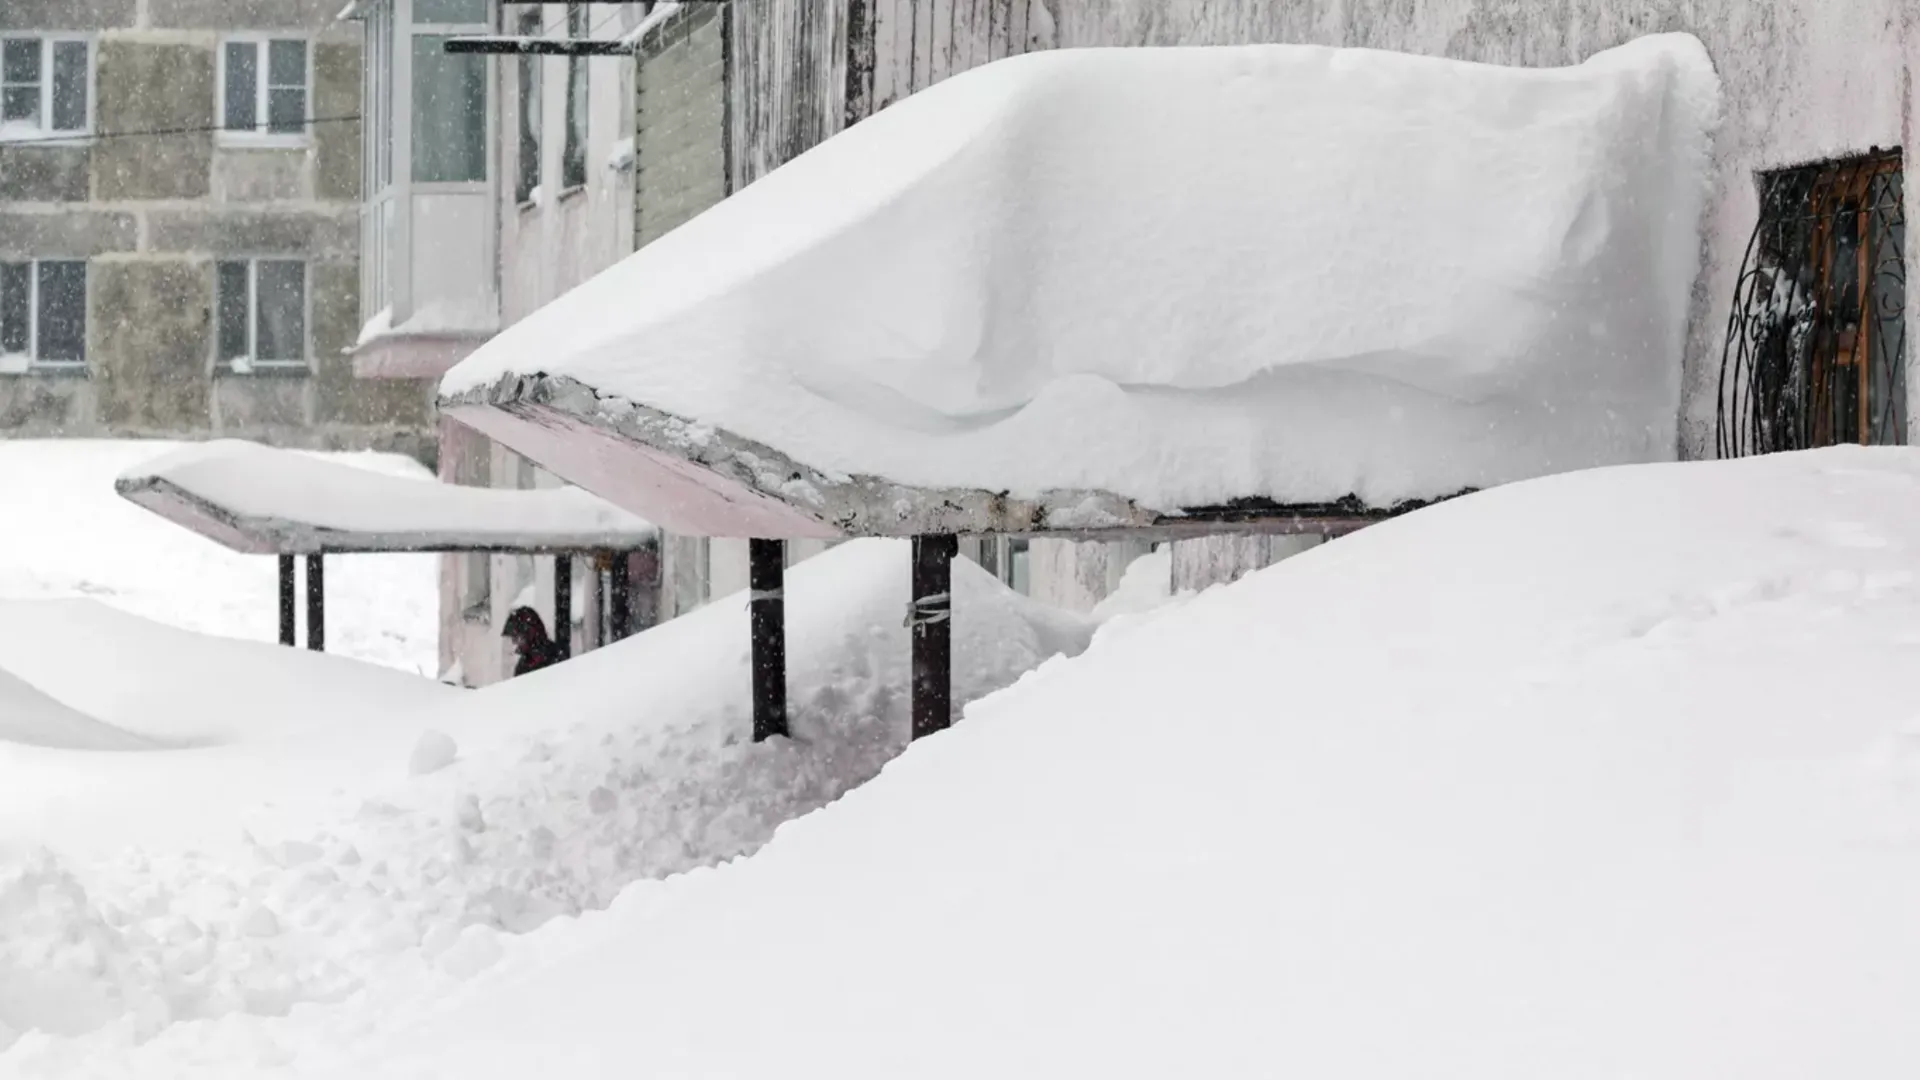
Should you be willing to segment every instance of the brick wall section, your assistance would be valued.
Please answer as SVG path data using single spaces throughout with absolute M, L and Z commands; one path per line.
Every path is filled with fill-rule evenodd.
M 725 20 L 723 5 L 687 4 L 650 34 L 639 58 L 635 84 L 637 114 L 635 144 L 636 174 L 635 247 L 643 246 L 723 199 L 726 195 Z
M 343 350 L 358 336 L 360 129 L 356 122 L 315 125 L 304 148 L 228 146 L 206 130 L 157 137 L 99 138 L 80 145 L 0 147 L 0 259 L 81 258 L 89 260 L 87 372 L 0 375 L 0 436 L 242 436 L 300 448 L 389 448 L 431 460 L 435 453 L 430 380 L 355 380 Z M 212 126 L 216 119 L 218 49 L 228 31 L 291 33 L 308 38 L 312 52 L 309 108 L 314 116 L 352 116 L 361 108 L 359 31 L 333 22 L 343 0 L 0 0 L 0 30 L 83 31 L 95 37 L 94 130 L 103 133 Z M 218 259 L 278 254 L 308 260 L 310 371 L 240 375 L 214 369 L 214 263 Z

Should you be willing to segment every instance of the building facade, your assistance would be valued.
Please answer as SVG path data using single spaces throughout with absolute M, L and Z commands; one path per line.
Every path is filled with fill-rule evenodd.
M 1726 101 L 1684 363 L 1673 375 L 1683 405 L 1673 439 L 1676 457 L 1698 458 L 1848 441 L 1909 443 L 1915 390 L 1907 375 L 1904 147 L 1914 111 L 1915 4 L 1908 0 L 1439 0 L 1414 4 L 1391 0 L 735 0 L 731 3 L 579 5 L 562 31 L 547 6 L 509 4 L 491 32 L 627 36 L 632 58 L 499 60 L 489 106 L 500 177 L 513 176 L 518 190 L 498 193 L 503 318 L 509 321 L 849 125 L 956 72 L 1036 49 L 1286 43 L 1378 48 L 1504 64 L 1567 65 L 1650 32 L 1685 31 L 1703 40 L 1724 81 Z M 1113 588 L 1142 546 L 984 537 L 962 549 L 1020 590 L 1064 606 L 1088 610 Z M 745 586 L 744 542 L 667 537 L 655 567 L 661 618 Z M 1178 541 L 1168 562 L 1174 588 L 1202 588 L 1315 546 L 1319 538 L 1227 537 Z M 564 178 L 565 101 L 575 80 L 622 99 L 626 112 L 586 110 L 589 182 L 580 194 Z M 473 462 L 468 482 L 545 482 L 466 432 L 446 436 Z M 517 129 L 528 101 L 543 117 L 537 133 Z M 472 593 L 482 575 L 449 573 L 449 582 Z M 603 149 L 627 170 L 596 171 Z M 537 90 L 517 73 L 541 68 Z
M 432 383 L 417 378 L 380 385 L 355 380 L 349 349 L 360 330 L 358 217 L 361 188 L 361 54 L 358 35 L 333 24 L 339 4 L 325 0 L 6 0 L 0 11 L 0 434 L 16 436 L 244 437 L 297 448 L 386 448 L 433 460 Z

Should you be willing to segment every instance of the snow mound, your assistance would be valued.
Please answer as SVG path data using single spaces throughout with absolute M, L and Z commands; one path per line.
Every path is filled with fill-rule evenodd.
M 1730 462 L 1603 469 L 1515 485 L 1421 512 L 1328 544 L 1160 614 L 975 705 L 958 728 L 921 743 L 840 804 L 789 825 L 760 853 L 716 872 L 630 888 L 608 912 L 511 944 L 488 982 L 398 1033 L 345 1054 L 340 1077 L 529 1075 L 722 1077 L 1247 1076 L 1798 1080 L 1809 1075 L 1920 1076 L 1920 884 L 1912 685 L 1920 623 L 1920 450 L 1851 448 Z M 753 1014 L 753 1038 L 739 1038 L 742 993 L 780 1005 Z
M 0 848 L 0 974 L 21 972 L 23 999 L 0 994 L 0 1075 L 254 1076 L 355 1042 L 379 1016 L 425 1003 L 493 970 L 517 935 L 555 918 L 605 907 L 631 882 L 714 864 L 757 849 L 788 819 L 825 805 L 871 777 L 907 744 L 909 543 L 871 540 L 842 544 L 788 572 L 789 678 L 793 738 L 751 743 L 746 597 L 740 593 L 603 649 L 503 684 L 375 711 L 337 733 L 165 754 L 111 755 L 149 768 L 84 787 L 85 798 L 130 819 L 174 816 L 199 788 L 268 781 L 292 808 L 230 809 L 217 823 L 243 840 L 211 854 L 186 845 Z M 1084 649 L 1093 624 L 1017 596 L 970 562 L 954 564 L 955 698 L 967 702 L 1010 684 L 1054 654 Z M 16 764 L 0 753 L 0 797 L 37 775 L 110 755 L 41 754 Z M 457 758 L 422 776 L 408 768 L 428 731 L 458 739 Z M 34 817 L 39 808 L 0 806 L 0 823 Z M 75 787 L 73 776 L 55 771 L 48 799 Z
M 129 502 L 115 493 L 116 476 L 182 445 L 159 441 L 0 439 L 0 504 L 8 512 L 0 537 L 0 599 L 88 597 L 147 618 L 203 633 L 262 641 L 277 640 L 277 574 L 274 559 L 231 552 Z M 430 555 L 362 555 L 327 563 L 329 652 L 428 674 L 437 669 L 438 560 Z M 317 456 L 392 477 L 423 478 L 431 475 L 419 462 L 396 454 L 356 452 Z
M 338 656 L 270 644 L 213 637 L 156 623 L 88 599 L 74 600 L 0 601 L 0 667 L 47 695 L 107 724 L 160 741 L 219 744 L 310 733 L 364 723 L 368 714 L 421 708 L 461 693 L 427 678 Z
M 0 743 L 55 749 L 84 750 L 146 750 L 158 748 L 153 741 L 100 722 L 51 698 L 0 667 Z
M 1719 85 L 1703 46 L 1689 35 L 1651 36 L 1565 69 L 1506 68 L 1382 52 L 1297 46 L 1053 50 L 986 64 L 918 93 L 818 146 L 496 337 L 445 376 L 442 395 L 457 397 L 517 374 L 571 376 L 600 392 L 758 442 L 825 473 L 1028 495 L 1059 489 L 1107 491 L 1168 511 L 1252 496 L 1306 503 L 1357 494 L 1378 505 L 1580 467 L 1669 458 Z

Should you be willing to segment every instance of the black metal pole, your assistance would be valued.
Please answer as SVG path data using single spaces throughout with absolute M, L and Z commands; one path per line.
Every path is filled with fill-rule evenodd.
M 629 635 L 631 625 L 630 584 L 630 553 L 623 551 L 614 552 L 609 572 L 609 589 L 611 594 L 609 606 L 609 620 L 611 624 L 611 639 L 617 641 Z
M 297 645 L 297 618 L 296 561 L 294 555 L 279 555 L 279 627 L 280 643 L 284 646 L 292 647 Z
M 306 557 L 307 648 L 314 651 L 324 651 L 324 598 L 323 555 L 311 554 Z
M 571 634 L 572 630 L 571 610 L 572 576 L 572 558 L 566 554 L 557 554 L 554 558 L 554 642 L 561 657 L 572 656 Z
M 912 649 L 911 736 L 917 739 L 947 728 L 951 722 L 951 614 L 951 564 L 958 550 L 957 537 L 949 535 L 916 536 L 912 542 L 912 601 L 908 617 Z
M 784 577 L 785 543 L 776 539 L 749 539 L 749 596 L 753 721 L 753 738 L 756 742 L 788 734 L 784 610 Z

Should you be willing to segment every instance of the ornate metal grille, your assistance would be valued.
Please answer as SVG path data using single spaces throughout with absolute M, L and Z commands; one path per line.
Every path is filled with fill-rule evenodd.
M 1736 288 L 1720 374 L 1717 433 L 1718 455 L 1732 457 L 1847 443 L 1904 443 L 1906 426 L 1904 222 L 1901 150 L 1875 150 L 1864 156 L 1764 174 L 1760 180 L 1761 211 Z

